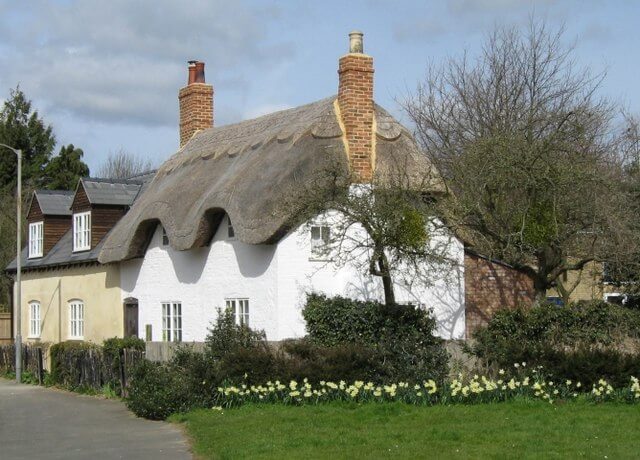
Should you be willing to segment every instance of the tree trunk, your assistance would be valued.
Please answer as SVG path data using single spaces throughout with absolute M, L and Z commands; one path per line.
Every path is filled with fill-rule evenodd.
M 547 280 L 545 275 L 538 272 L 538 275 L 534 279 L 535 300 L 535 304 L 541 304 L 546 302 L 547 294 Z
M 391 306 L 395 304 L 395 295 L 392 281 L 389 270 L 388 263 L 384 254 L 382 254 L 378 260 L 378 264 L 380 275 L 382 279 L 385 297 L 385 306 Z

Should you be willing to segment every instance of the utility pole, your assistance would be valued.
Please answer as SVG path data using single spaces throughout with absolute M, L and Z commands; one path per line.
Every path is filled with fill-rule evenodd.
M 16 381 L 21 384 L 22 366 L 22 346 L 21 323 L 21 268 L 22 264 L 21 255 L 22 207 L 22 151 L 1 143 L 0 147 L 4 147 L 14 152 L 17 157 L 17 187 L 16 196 L 17 200 L 16 207 L 16 259 L 17 263 L 16 286 L 16 294 L 14 302 L 14 310 L 16 317 L 15 354 L 15 361 Z

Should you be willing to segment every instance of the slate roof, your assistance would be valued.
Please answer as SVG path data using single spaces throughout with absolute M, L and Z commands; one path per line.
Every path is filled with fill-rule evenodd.
M 140 190 L 142 184 L 142 180 L 130 179 L 107 179 L 85 178 L 81 180 L 89 200 L 91 204 L 106 205 L 115 205 L 128 206 L 132 205 Z
M 291 211 L 287 206 L 288 199 L 331 168 L 348 175 L 349 168 L 344 136 L 336 108 L 337 102 L 335 96 L 306 105 L 235 124 L 207 129 L 196 133 L 181 149 L 162 165 L 146 190 L 108 235 L 99 257 L 101 263 L 115 262 L 143 256 L 149 233 L 160 223 L 164 226 L 173 249 L 183 250 L 207 244 L 222 216 L 227 213 L 233 223 L 236 237 L 247 244 L 274 243 L 289 230 Z M 444 185 L 425 155 L 421 153 L 411 134 L 382 108 L 375 105 L 375 175 L 391 174 L 398 165 L 411 174 L 411 178 L 424 184 L 424 177 L 430 177 L 428 185 L 432 191 L 444 191 Z
M 40 208 L 44 215 L 62 216 L 71 215 L 72 213 L 70 208 L 74 197 L 74 192 L 70 191 L 48 190 L 37 190 L 34 192 Z
M 92 204 L 131 205 L 157 173 L 153 170 L 125 179 L 101 179 L 89 178 L 81 179 Z M 44 257 L 31 259 L 28 258 L 28 246 L 24 248 L 21 254 L 23 270 L 45 268 L 78 264 L 84 263 L 97 262 L 99 254 L 104 243 L 105 237 L 89 251 L 73 252 L 72 237 L 72 231 L 70 228 Z M 76 193 L 65 191 L 39 191 L 35 192 L 42 208 L 42 198 L 47 202 L 48 210 L 45 214 L 58 215 L 53 212 L 61 212 L 64 205 L 71 215 L 70 206 Z M 5 269 L 14 274 L 17 268 L 16 258 Z M 62 203 L 68 201 L 68 206 Z M 51 207 L 53 200 L 55 205 Z
M 97 261 L 98 255 L 105 240 L 104 237 L 101 242 L 89 251 L 73 252 L 72 239 L 72 230 L 69 230 L 44 257 L 32 259 L 28 259 L 28 247 L 25 247 L 22 252 L 22 270 L 70 265 Z M 5 269 L 9 272 L 16 272 L 17 266 L 16 258 Z

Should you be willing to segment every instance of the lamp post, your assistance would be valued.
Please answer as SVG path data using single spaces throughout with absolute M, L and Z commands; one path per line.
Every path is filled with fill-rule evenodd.
M 22 364 L 22 348 L 21 325 L 21 267 L 22 263 L 21 258 L 21 245 L 22 201 L 22 151 L 1 143 L 0 147 L 4 147 L 14 152 L 17 157 L 17 189 L 16 220 L 17 229 L 16 234 L 17 273 L 16 278 L 16 296 L 14 302 L 14 309 L 16 316 L 15 356 L 15 361 L 16 381 L 21 384 Z

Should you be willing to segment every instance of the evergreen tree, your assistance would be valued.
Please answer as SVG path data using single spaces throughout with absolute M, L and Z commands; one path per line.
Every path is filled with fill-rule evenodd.
M 73 144 L 62 147 L 58 155 L 52 158 L 46 166 L 44 176 L 45 180 L 44 184 L 46 189 L 55 190 L 74 190 L 80 177 L 85 177 L 89 175 L 89 168 L 82 160 L 83 154 L 83 150 L 79 148 L 75 148 Z

